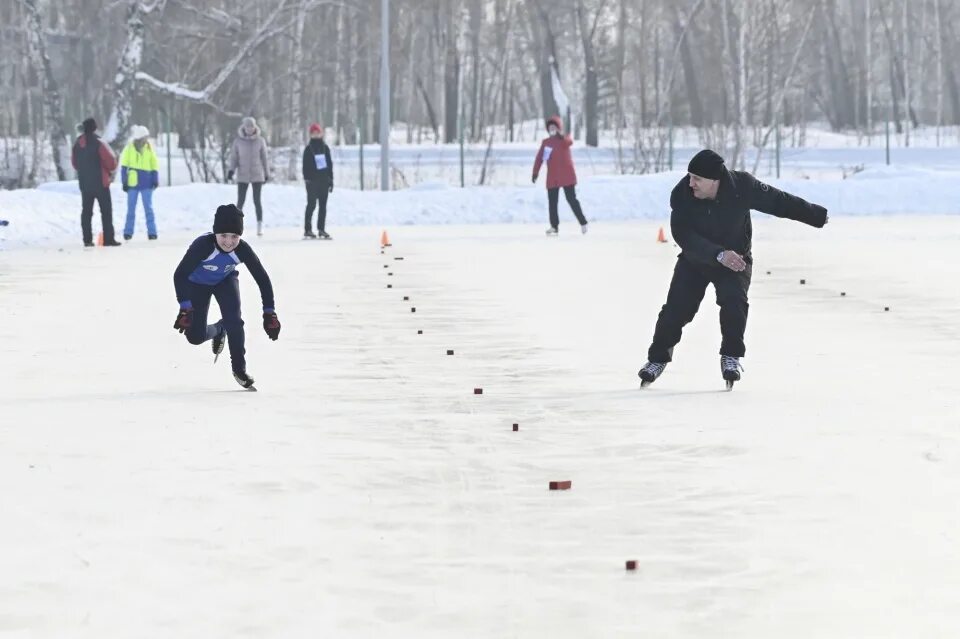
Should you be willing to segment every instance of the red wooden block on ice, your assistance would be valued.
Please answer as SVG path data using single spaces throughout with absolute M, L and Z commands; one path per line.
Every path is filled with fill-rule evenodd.
M 572 487 L 572 481 L 550 481 L 549 484 L 549 490 L 570 490 Z
M 482 395 L 483 393 L 483 389 L 481 388 L 474 388 L 474 394 L 477 395 Z
M 626 563 L 625 567 L 627 571 L 635 571 L 637 568 L 637 561 L 635 560 L 627 560 Z

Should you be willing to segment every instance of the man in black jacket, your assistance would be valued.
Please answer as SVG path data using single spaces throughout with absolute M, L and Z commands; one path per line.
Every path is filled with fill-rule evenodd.
M 827 223 L 827 209 L 764 184 L 746 172 L 730 171 L 725 167 L 723 158 L 711 150 L 703 150 L 692 159 L 688 167 L 689 175 L 683 178 L 671 194 L 671 228 L 674 239 L 681 248 L 665 304 L 659 315 L 646 365 L 639 372 L 643 387 L 655 381 L 672 359 L 673 348 L 680 341 L 683 327 L 694 319 L 708 284 L 714 284 L 720 315 L 722 341 L 720 352 L 722 374 L 729 386 L 740 378 L 740 359 L 745 353 L 744 337 L 748 311 L 748 292 L 752 271 L 751 241 L 752 233 L 750 209 L 802 222 L 820 228 Z
M 328 195 L 333 192 L 333 165 L 330 150 L 323 138 L 324 132 L 322 127 L 315 123 L 310 126 L 309 131 L 311 139 L 304 149 L 302 167 L 307 194 L 307 203 L 305 211 L 305 221 L 304 238 L 333 239 L 325 230 L 326 211 Z M 318 234 L 314 235 L 311 225 L 313 209 L 317 207 L 317 224 Z

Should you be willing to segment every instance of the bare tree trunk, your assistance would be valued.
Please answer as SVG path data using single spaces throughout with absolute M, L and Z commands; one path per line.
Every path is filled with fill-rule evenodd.
M 448 4 L 448 12 L 444 33 L 444 107 L 445 111 L 444 138 L 445 143 L 451 143 L 457 140 L 460 104 L 461 95 L 459 95 L 461 75 L 460 55 L 458 49 L 458 30 L 457 25 L 459 21 L 459 4 L 451 1 Z
M 292 84 L 290 96 L 290 118 L 288 132 L 288 150 L 287 179 L 294 182 L 297 178 L 297 172 L 300 146 L 302 139 L 302 114 L 303 60 L 303 36 L 306 17 L 305 0 L 299 0 L 295 8 L 295 27 L 294 25 Z
M 47 131 L 58 181 L 67 180 L 69 151 L 66 133 L 63 127 L 63 106 L 59 86 L 53 75 L 41 19 L 35 0 L 21 0 L 24 10 L 24 26 L 29 55 L 34 69 L 41 81 L 43 96 L 44 113 L 47 121 Z
M 592 27 L 588 22 L 583 0 L 577 0 L 576 11 L 583 49 L 585 74 L 584 120 L 586 127 L 586 146 L 598 147 L 598 113 L 599 85 L 593 41 L 594 32 L 596 23 Z M 597 13 L 602 12 L 605 2 L 601 2 Z
M 136 75 L 141 65 L 143 53 L 145 26 L 143 20 L 147 11 L 140 0 L 131 0 L 128 6 L 126 23 L 127 29 L 127 37 L 121 54 L 113 84 L 113 106 L 104 131 L 103 139 L 117 152 L 122 148 L 129 128 L 131 124 L 133 96 L 135 91 Z

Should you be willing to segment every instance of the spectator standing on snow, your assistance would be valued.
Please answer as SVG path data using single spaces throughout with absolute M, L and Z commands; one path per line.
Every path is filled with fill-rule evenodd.
M 109 187 L 117 166 L 117 160 L 107 145 L 102 142 L 96 134 L 98 127 L 94 118 L 88 118 L 81 124 L 82 132 L 73 145 L 71 156 L 72 165 L 77 172 L 82 201 L 81 224 L 84 247 L 93 247 L 92 223 L 93 205 L 95 201 L 99 204 L 104 246 L 114 247 L 122 245 L 116 241 L 112 215 L 112 201 Z
M 129 241 L 133 236 L 135 225 L 135 216 L 138 197 L 142 198 L 149 240 L 157 240 L 157 232 L 152 201 L 153 192 L 159 185 L 158 159 L 154 150 L 148 139 L 150 131 L 144 126 L 136 125 L 131 128 L 131 140 L 125 147 L 121 157 L 121 179 L 123 191 L 127 193 L 127 211 L 124 232 L 124 239 Z
M 319 124 L 315 123 L 309 127 L 310 140 L 304 149 L 302 165 L 303 178 L 305 183 L 307 195 L 307 202 L 304 218 L 304 238 L 333 239 L 325 230 L 326 211 L 328 196 L 334 189 L 333 166 L 330 149 L 323 138 L 324 130 Z M 312 232 L 312 213 L 317 207 L 317 236 Z
M 534 162 L 532 181 L 536 183 L 542 164 L 547 164 L 547 185 L 550 227 L 545 233 L 552 236 L 558 235 L 559 220 L 558 211 L 559 192 L 562 187 L 566 199 L 581 226 L 582 233 L 587 233 L 587 223 L 576 195 L 577 180 L 572 157 L 571 148 L 573 141 L 570 135 L 564 136 L 562 121 L 559 116 L 553 116 L 546 121 L 548 137 L 542 141 Z
M 244 117 L 232 148 L 227 177 L 228 181 L 233 179 L 235 174 L 238 188 L 237 208 L 243 210 L 248 186 L 252 184 L 252 189 L 257 221 L 257 234 L 262 236 L 262 226 L 263 218 L 261 200 L 262 185 L 269 180 L 269 173 L 266 142 L 254 117 Z
M 682 250 L 677 260 L 666 301 L 659 315 L 646 365 L 638 372 L 644 387 L 656 380 L 671 360 L 674 347 L 680 342 L 682 330 L 695 317 L 708 285 L 712 283 L 715 287 L 722 337 L 720 352 L 722 375 L 729 389 L 740 377 L 740 358 L 745 355 L 744 337 L 748 311 L 748 293 L 752 272 L 751 240 L 752 236 L 751 209 L 794 220 L 819 228 L 828 223 L 827 209 L 766 185 L 747 172 L 727 170 L 722 157 L 710 150 L 702 150 L 690 161 L 687 175 L 673 189 L 670 200 L 672 236 Z

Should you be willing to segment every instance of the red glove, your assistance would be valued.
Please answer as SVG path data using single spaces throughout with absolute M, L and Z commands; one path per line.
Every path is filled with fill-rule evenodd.
M 281 325 L 275 312 L 263 312 L 263 326 L 266 333 L 271 340 L 276 341 L 280 333 Z
M 189 309 L 181 309 L 178 314 L 175 322 L 173 328 L 182 334 L 191 327 L 192 323 L 193 308 Z

